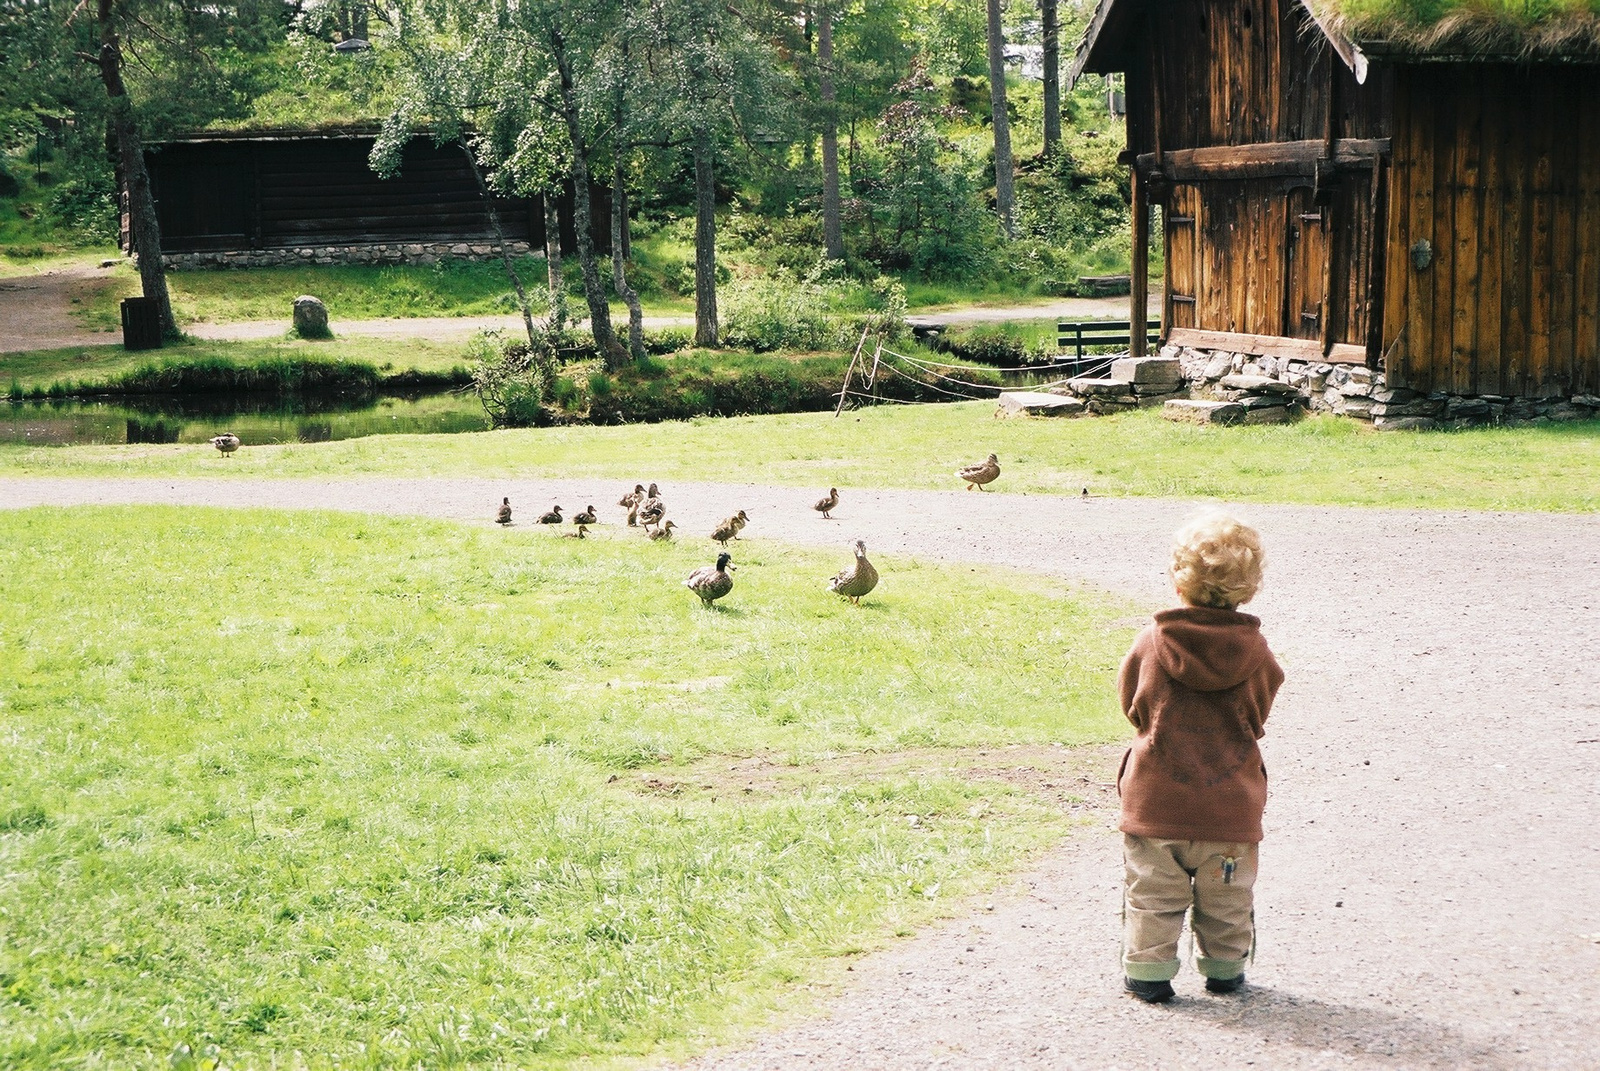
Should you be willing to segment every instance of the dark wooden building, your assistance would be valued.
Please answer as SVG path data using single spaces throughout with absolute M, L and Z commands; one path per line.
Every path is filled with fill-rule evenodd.
M 1136 262 L 1148 244 L 1151 206 L 1160 206 L 1166 262 L 1162 327 L 1165 340 L 1195 348 L 1364 365 L 1384 371 L 1389 386 L 1458 394 L 1555 398 L 1600 391 L 1600 56 L 1567 46 L 1485 45 L 1483 36 L 1366 40 L 1337 21 L 1334 5 L 1295 0 L 1099 0 L 1071 72 L 1125 73 Z
M 289 250 L 347 253 L 365 248 L 403 249 L 422 245 L 430 254 L 492 243 L 495 237 L 477 184 L 462 151 L 454 145 L 438 146 L 424 136 L 412 140 L 404 149 L 399 174 L 383 179 L 368 164 L 377 130 L 356 127 L 325 130 L 275 130 L 193 133 L 150 145 L 145 151 L 166 255 L 225 253 L 235 263 L 251 262 L 250 254 Z M 526 198 L 498 198 L 495 202 L 506 237 L 540 251 L 544 247 L 545 227 L 542 203 Z M 560 215 L 564 249 L 574 249 L 570 193 L 562 199 Z M 602 236 L 609 199 L 599 190 L 597 239 Z

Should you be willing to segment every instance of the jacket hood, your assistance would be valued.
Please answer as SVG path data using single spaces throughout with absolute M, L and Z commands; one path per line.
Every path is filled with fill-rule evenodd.
M 1236 687 L 1252 676 L 1270 654 L 1270 648 L 1259 630 L 1259 618 L 1233 610 L 1204 607 L 1183 607 L 1155 613 L 1154 647 L 1157 660 L 1168 675 L 1187 687 L 1200 692 L 1220 691 Z

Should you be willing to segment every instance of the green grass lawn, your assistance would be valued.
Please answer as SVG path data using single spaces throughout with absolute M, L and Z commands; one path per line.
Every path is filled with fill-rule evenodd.
M 188 447 L 0 447 L 0 475 L 234 476 L 493 475 L 606 478 L 632 482 L 643 464 L 654 479 L 713 479 L 813 487 L 891 487 L 955 489 L 954 468 L 997 451 L 1004 470 L 997 491 L 1122 496 L 1212 497 L 1237 501 L 1431 508 L 1503 509 L 1586 512 L 1600 509 L 1600 422 L 1432 433 L 1377 433 L 1353 420 L 1317 416 L 1286 427 L 1202 428 L 1166 422 L 1155 411 L 1073 420 L 995 420 L 991 402 L 885 407 L 833 416 L 823 413 L 687 421 L 650 425 L 507 431 L 451 436 L 390 436 L 311 446 L 245 448 L 225 465 L 211 452 Z
M 406 339 L 402 341 L 354 337 L 317 341 L 286 337 L 276 339 L 241 341 L 190 340 L 151 351 L 126 351 L 120 344 L 89 347 L 73 347 L 0 354 L 0 392 L 17 385 L 26 390 L 58 384 L 98 384 L 143 367 L 223 360 L 244 367 L 290 359 L 361 362 L 370 364 L 387 374 L 405 371 L 444 372 L 470 364 L 464 343 Z
M 578 1057 L 669 1053 L 757 1022 L 782 997 L 1003 873 L 1069 828 L 1057 802 L 967 749 L 1112 741 L 1124 731 L 1109 688 L 1130 612 L 1042 579 L 882 560 L 883 585 L 857 610 L 821 590 L 839 560 L 753 540 L 739 547 L 737 585 L 721 610 L 705 610 L 679 583 L 704 548 L 620 538 L 562 539 L 549 532 L 318 513 L 127 508 L 0 511 L 0 920 L 0 1065 L 16 1069 L 166 1067 L 182 1045 L 232 1066 L 559 1066 Z

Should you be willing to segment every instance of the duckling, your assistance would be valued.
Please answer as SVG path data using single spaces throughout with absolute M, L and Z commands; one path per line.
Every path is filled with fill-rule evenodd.
M 665 541 L 672 539 L 671 530 L 676 527 L 675 522 L 667 520 L 663 526 L 649 533 L 650 537 L 653 541 Z
M 830 512 L 839 503 L 839 493 L 837 488 L 830 488 L 828 495 L 814 504 L 813 509 L 820 512 L 825 519 L 831 519 Z
M 718 524 L 711 533 L 710 537 L 725 547 L 730 539 L 737 538 L 739 529 L 736 517 L 731 517 Z
M 538 523 L 543 524 L 554 524 L 558 525 L 563 523 L 562 508 L 558 505 L 553 505 L 552 509 L 540 516 Z
M 213 437 L 208 441 L 225 457 L 230 455 L 240 447 L 241 439 L 230 431 Z
M 738 531 L 742 531 L 747 525 L 749 520 L 745 510 L 741 509 L 729 518 L 729 522 L 734 524 Z M 739 538 L 736 534 L 734 538 Z
M 866 557 L 866 549 L 864 541 L 859 539 L 854 543 L 855 562 L 841 571 L 827 583 L 828 590 L 850 600 L 853 604 L 858 605 L 861 597 L 871 592 L 877 585 L 880 575 Z
M 637 526 L 637 515 L 639 506 L 645 496 L 645 487 L 641 484 L 636 484 L 634 490 L 626 494 L 619 499 L 617 505 L 627 510 L 627 526 Z
M 957 470 L 955 474 L 968 484 L 967 490 L 972 490 L 974 486 L 981 487 L 995 480 L 1000 474 L 1000 467 L 996 453 L 990 453 L 986 461 L 979 464 L 966 466 Z
M 703 566 L 691 572 L 684 582 L 684 586 L 694 592 L 708 608 L 712 606 L 715 600 L 727 595 L 733 588 L 731 557 L 728 553 L 724 552 L 718 555 L 715 566 Z
M 512 509 L 509 504 L 509 498 L 504 496 L 502 504 L 498 510 L 496 519 L 497 523 L 503 526 L 509 526 L 512 522 Z
M 593 525 L 598 523 L 596 511 L 594 505 L 589 505 L 586 510 L 574 515 L 572 519 L 574 524 L 585 525 Z
M 587 525 L 580 523 L 573 532 L 564 533 L 564 538 L 586 539 L 588 530 Z

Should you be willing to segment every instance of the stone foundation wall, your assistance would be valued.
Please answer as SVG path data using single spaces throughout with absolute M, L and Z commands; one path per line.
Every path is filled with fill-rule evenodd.
M 264 250 L 179 253 L 163 255 L 163 261 L 168 270 L 186 270 L 291 266 L 314 264 L 434 264 L 445 258 L 478 260 L 499 258 L 500 252 L 497 243 L 481 242 L 395 242 L 391 243 L 300 247 Z M 543 255 L 543 250 L 525 241 L 510 241 L 508 245 L 513 255 Z
M 1600 409 L 1600 395 L 1579 395 L 1568 398 L 1531 399 L 1500 396 L 1462 396 L 1440 391 L 1426 394 L 1405 388 L 1388 388 L 1383 374 L 1364 367 L 1192 349 L 1168 345 L 1160 356 L 1178 360 L 1192 398 L 1240 404 L 1243 408 L 1281 406 L 1286 402 L 1306 410 L 1328 412 L 1370 422 L 1380 430 L 1455 428 L 1486 424 L 1509 425 L 1591 419 Z

